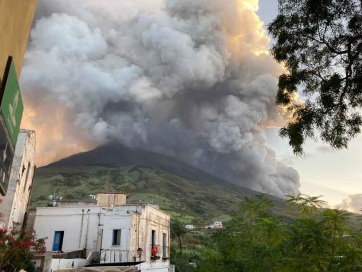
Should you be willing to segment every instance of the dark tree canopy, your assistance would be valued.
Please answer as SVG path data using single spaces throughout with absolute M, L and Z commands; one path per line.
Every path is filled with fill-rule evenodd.
M 319 137 L 336 149 L 346 148 L 349 141 L 359 133 L 362 122 L 361 112 L 362 100 L 362 0 L 279 0 L 279 13 L 275 20 L 268 27 L 270 34 L 275 38 L 276 42 L 271 51 L 275 59 L 286 66 L 287 72 L 279 77 L 278 91 L 276 100 L 277 104 L 285 106 L 294 113 L 294 119 L 281 129 L 280 135 L 288 138 L 294 152 L 298 154 L 303 152 L 303 145 L 306 139 Z M 293 98 L 298 90 L 305 101 L 302 105 L 293 103 Z

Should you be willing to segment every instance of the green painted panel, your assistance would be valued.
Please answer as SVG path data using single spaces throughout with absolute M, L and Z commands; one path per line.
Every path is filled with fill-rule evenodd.
M 14 62 L 12 60 L 7 74 L 7 78 L 5 74 L 4 80 L 6 80 L 4 90 L 3 97 L 0 108 L 4 118 L 6 126 L 13 144 L 16 145 L 17 140 L 21 121 L 24 108 L 18 80 L 15 68 Z

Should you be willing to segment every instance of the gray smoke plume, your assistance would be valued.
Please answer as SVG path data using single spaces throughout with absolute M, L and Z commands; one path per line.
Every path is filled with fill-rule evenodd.
M 297 171 L 277 161 L 274 152 L 265 145 L 263 129 L 282 125 L 291 116 L 285 116 L 285 110 L 274 105 L 277 81 L 276 77 L 283 69 L 267 54 L 268 38 L 256 13 L 257 0 L 169 0 L 137 1 L 131 0 L 115 1 L 56 0 L 50 1 L 40 0 L 22 74 L 23 90 L 28 111 L 24 122 L 41 132 L 39 156 L 47 160 L 53 160 L 71 152 L 80 151 L 108 140 L 117 140 L 125 144 L 173 156 L 199 167 L 208 172 L 237 184 L 278 196 L 298 193 L 299 177 Z

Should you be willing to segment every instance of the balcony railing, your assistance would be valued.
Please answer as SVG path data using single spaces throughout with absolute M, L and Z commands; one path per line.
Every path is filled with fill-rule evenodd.
M 153 244 L 149 245 L 151 246 L 151 260 L 156 260 L 160 258 L 160 249 L 161 249 L 160 245 Z
M 101 255 L 100 262 L 103 263 L 111 263 L 126 262 L 128 261 L 128 257 L 129 251 L 127 250 L 108 249 L 102 249 L 101 251 Z
M 162 258 L 165 259 L 169 259 L 170 257 L 170 247 L 168 246 L 163 246 L 162 249 Z

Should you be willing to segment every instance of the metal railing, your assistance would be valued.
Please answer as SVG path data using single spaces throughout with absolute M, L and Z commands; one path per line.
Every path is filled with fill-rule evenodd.
M 166 259 L 170 258 L 170 247 L 168 246 L 163 246 L 162 249 L 162 258 L 165 259 Z
M 100 263 L 113 263 L 128 262 L 128 257 L 129 251 L 127 250 L 109 249 L 102 249 L 101 252 Z

